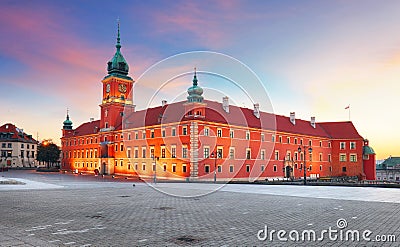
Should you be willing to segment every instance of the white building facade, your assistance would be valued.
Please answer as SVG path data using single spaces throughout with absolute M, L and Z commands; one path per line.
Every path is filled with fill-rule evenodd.
M 33 139 L 31 134 L 24 133 L 23 129 L 17 128 L 14 124 L 6 123 L 0 127 L 0 167 L 16 168 L 20 168 L 24 167 L 27 168 L 36 166 L 37 145 L 37 141 Z

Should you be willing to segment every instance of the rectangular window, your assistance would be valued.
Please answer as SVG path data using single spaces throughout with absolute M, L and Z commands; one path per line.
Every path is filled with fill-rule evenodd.
M 155 138 L 155 133 L 153 129 L 152 128 L 150 135 L 151 133 L 151 138 Z
M 322 171 L 322 165 L 320 165 L 320 171 Z
M 223 147 L 217 147 L 217 158 L 222 159 L 223 155 Z
M 298 153 L 296 151 L 294 154 L 294 160 L 297 161 L 298 159 Z
M 219 165 L 217 167 L 217 172 L 220 173 L 222 172 L 222 167 L 223 166 Z
M 205 165 L 204 169 L 205 167 L 205 173 L 209 173 L 210 171 L 210 166 L 209 165 Z
M 275 135 L 272 135 L 272 137 L 271 141 L 274 142 L 275 142 Z
M 350 149 L 354 150 L 355 148 L 356 150 L 356 142 L 350 142 Z
M 145 171 L 146 169 L 146 163 L 142 163 L 142 170 Z
M 116 161 L 115 159 L 115 165 L 117 168 L 118 163 L 117 159 Z
M 139 135 L 137 131 L 135 133 L 135 139 L 139 139 L 138 135 L 139 137 Z
M 174 136 L 176 136 L 176 129 L 174 126 L 171 131 L 171 135 Z
M 343 150 L 345 149 L 345 142 L 340 142 L 340 149 Z
M 171 158 L 176 158 L 176 146 L 171 146 Z
M 182 129 L 182 133 L 183 135 L 187 135 L 187 128 L 185 125 Z
M 346 162 L 347 161 L 346 154 L 340 154 L 339 158 L 340 162 Z
M 294 144 L 298 145 L 297 144 L 297 138 L 294 139 Z
M 120 146 L 120 151 L 124 151 L 124 145 L 122 143 Z
M 131 140 L 131 134 L 129 132 L 128 136 L 128 140 Z M 96 138 L 96 142 L 97 144 L 97 140 Z
M 123 160 L 120 160 L 120 166 L 123 167 Z M 92 164 L 91 163 L 91 165 L 92 165 Z
M 166 156 L 166 151 L 165 146 L 162 146 L 161 149 L 161 158 L 165 158 Z
M 209 128 L 207 127 L 205 128 L 204 129 L 204 136 L 209 136 Z
M 261 160 L 265 160 L 265 150 L 261 150 Z
M 275 160 L 279 160 L 279 151 L 275 151 Z
M 275 164 L 273 167 L 273 171 L 276 172 L 277 172 L 277 166 Z
M 134 168 L 137 172 L 138 170 L 138 163 L 136 163 L 134 164 L 135 168 Z
M 115 146 L 115 151 L 118 151 L 118 143 L 116 143 Z
M 138 149 L 139 148 L 135 147 L 134 152 L 134 158 L 138 158 L 139 154 L 138 156 Z
M 232 165 L 230 165 L 229 170 L 230 173 L 233 173 L 234 171 L 234 166 Z
M 155 157 L 155 152 L 154 147 L 150 147 L 150 158 L 154 159 L 153 158 Z
M 263 132 L 261 135 L 261 140 L 262 142 L 265 141 L 265 136 Z
M 319 161 L 322 161 L 322 153 L 320 153 L 319 156 Z
M 251 149 L 250 148 L 246 148 L 246 159 L 251 159 Z
M 182 172 L 185 173 L 187 172 L 187 167 L 184 163 L 184 165 L 182 165 Z
M 164 129 L 162 129 L 162 137 L 166 137 L 166 130 Z
M 246 172 L 248 172 L 249 174 L 250 170 L 250 165 L 246 165 Z
M 131 149 L 130 148 L 127 149 L 127 158 L 131 158 Z M 96 151 L 96 150 L 95 150 Z M 96 153 L 96 152 L 95 152 Z
M 246 133 L 246 140 L 250 140 L 250 132 L 248 130 Z
M 357 162 L 357 155 L 355 154 L 350 154 L 350 162 Z
M 282 143 L 282 136 L 279 136 L 279 143 Z
M 21 144 L 21 148 L 24 148 L 24 144 Z
M 20 154 L 21 158 L 24 158 L 24 151 L 22 150 L 21 149 Z
M 209 154 L 210 150 L 209 147 L 204 147 L 204 158 L 209 158 L 210 152 Z
M 320 147 L 322 147 L 322 141 L 320 141 L 319 144 Z
M 222 129 L 219 129 L 218 127 L 217 132 L 217 137 L 222 137 Z
M 142 158 L 146 158 L 146 147 L 142 147 Z
M 188 154 L 187 150 L 188 151 L 187 147 L 183 147 L 182 150 L 182 158 L 187 158 L 187 152 Z
M 346 167 L 342 167 L 342 172 L 346 172 L 347 170 L 347 168 Z
M 235 157 L 235 151 L 234 147 L 230 147 L 229 153 L 230 159 L 234 159 Z
M 331 162 L 331 154 L 328 154 L 328 162 Z
M 312 140 L 309 140 L 309 146 L 312 147 Z
M 163 171 L 166 172 L 167 170 L 167 165 L 165 164 L 163 164 Z
M 176 164 L 172 164 L 172 172 L 174 172 L 175 174 L 176 170 Z
M 230 130 L 230 138 L 234 138 L 234 130 Z
M 143 130 L 142 133 L 142 139 L 146 139 L 146 130 Z
M 287 143 L 290 144 L 290 137 L 287 137 Z

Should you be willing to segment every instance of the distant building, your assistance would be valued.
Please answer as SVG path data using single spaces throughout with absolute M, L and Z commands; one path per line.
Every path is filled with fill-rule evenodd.
M 392 157 L 390 156 L 389 158 L 385 160 L 381 163 L 377 165 L 376 170 L 377 181 L 378 180 L 394 182 L 400 182 L 400 157 Z
M 294 112 L 288 117 L 260 111 L 259 104 L 255 104 L 253 109 L 230 105 L 228 97 L 224 97 L 221 103 L 203 99 L 203 89 L 199 86 L 196 71 L 194 72 L 192 84 L 187 91 L 187 100 L 169 104 L 163 100 L 160 106 L 137 111 L 134 106 L 132 95 L 134 80 L 128 76 L 129 67 L 120 51 L 119 28 L 115 55 L 108 63 L 108 74 L 102 79 L 102 102 L 100 106 L 101 119 L 84 123 L 74 129 L 68 113 L 62 129 L 62 169 L 92 172 L 96 170 L 105 174 L 139 175 L 145 177 L 157 176 L 166 179 L 198 179 L 211 180 L 215 177 L 219 180 L 247 180 L 251 178 L 302 178 L 306 168 L 306 176 L 311 178 L 341 176 L 356 176 L 374 180 L 375 170 L 375 154 L 369 144 L 357 131 L 352 122 L 332 122 L 318 123 L 312 116 L 311 121 L 296 119 Z M 308 152 L 310 146 L 313 153 Z
M 37 141 L 33 139 L 31 135 L 24 133 L 23 129 L 19 129 L 14 124 L 8 123 L 0 127 L 0 167 L 35 167 L 36 163 Z

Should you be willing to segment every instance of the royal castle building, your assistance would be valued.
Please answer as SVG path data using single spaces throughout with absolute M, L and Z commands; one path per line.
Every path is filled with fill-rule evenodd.
M 119 27 L 115 54 L 107 65 L 108 74 L 102 80 L 102 98 L 100 107 L 101 115 L 99 120 L 84 123 L 74 129 L 68 113 L 62 129 L 62 169 L 83 172 L 98 172 L 102 174 L 138 175 L 144 178 L 153 178 L 191 180 L 248 180 L 272 178 L 303 178 L 305 170 L 307 178 L 315 178 L 345 176 L 358 176 L 364 179 L 375 179 L 375 152 L 370 152 L 369 143 L 357 131 L 352 122 L 316 122 L 314 117 L 309 121 L 297 119 L 292 111 L 288 117 L 260 111 L 259 104 L 254 104 L 254 108 L 250 109 L 231 105 L 228 98 L 224 97 L 221 102 L 204 99 L 203 90 L 200 86 L 197 73 L 194 71 L 192 83 L 187 92 L 187 100 L 179 102 L 169 103 L 162 101 L 160 106 L 141 110 L 135 110 L 132 94 L 134 80 L 128 75 L 129 67 L 121 52 Z

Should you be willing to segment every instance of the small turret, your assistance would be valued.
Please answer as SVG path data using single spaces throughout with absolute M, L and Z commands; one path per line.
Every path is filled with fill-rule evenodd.
M 67 114 L 66 119 L 63 123 L 63 129 L 66 130 L 72 130 L 73 126 L 72 126 L 73 124 L 71 120 L 69 118 L 69 114 L 67 109 Z
M 194 68 L 194 73 L 193 84 L 187 91 L 189 95 L 187 98 L 188 102 L 199 102 L 199 103 L 203 102 L 203 96 L 202 98 L 203 90 L 202 88 L 198 86 L 197 74 L 196 73 L 196 68 Z

